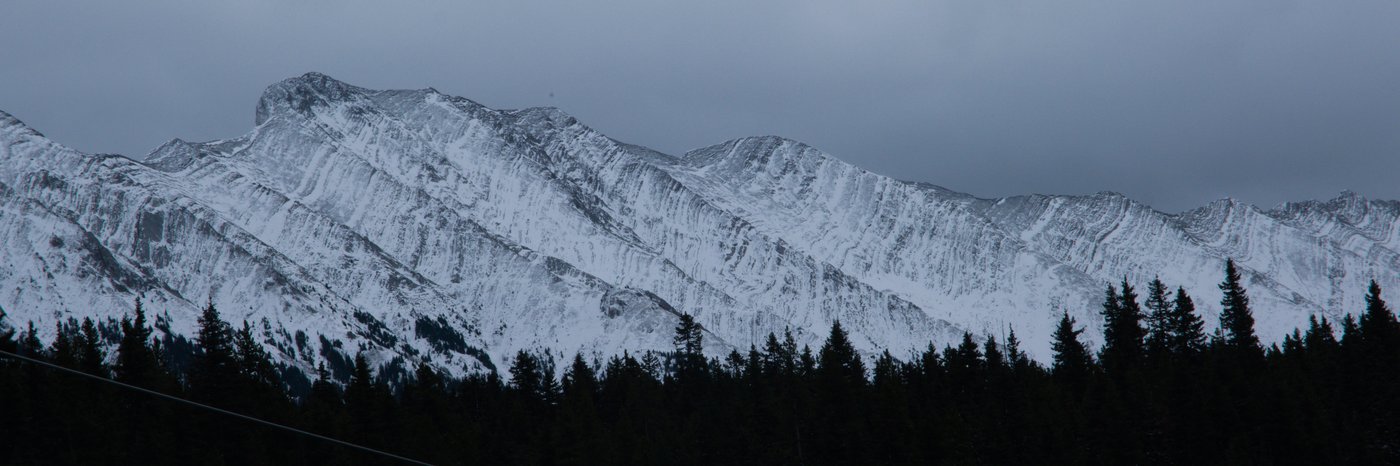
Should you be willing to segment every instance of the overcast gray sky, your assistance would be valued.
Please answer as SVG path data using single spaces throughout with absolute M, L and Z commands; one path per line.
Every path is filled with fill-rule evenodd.
M 1296 1 L 831 1 L 401 1 L 243 0 L 238 2 L 5 0 L 0 6 L 0 106 L 54 139 L 80 150 L 141 156 L 170 138 L 204 140 L 238 136 L 251 129 L 256 98 L 267 84 L 312 70 L 369 88 L 435 88 L 498 108 L 555 105 L 615 138 L 675 154 L 741 136 L 773 134 L 799 139 L 872 171 L 989 197 L 1028 193 L 1080 194 L 1112 189 L 1172 213 L 1227 195 L 1266 207 L 1288 200 L 1330 197 L 1347 188 L 1373 198 L 1400 199 L 1400 1 Z

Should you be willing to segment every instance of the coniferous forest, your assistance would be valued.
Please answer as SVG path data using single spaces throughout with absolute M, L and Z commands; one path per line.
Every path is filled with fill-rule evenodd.
M 1253 308 L 1232 262 L 1226 262 L 1219 330 L 1208 333 L 1188 291 L 1154 280 L 1141 288 L 1125 281 L 1106 288 L 1102 307 L 1103 345 L 1087 347 L 1082 325 L 1063 313 L 1057 324 L 1049 366 L 1028 359 L 1013 332 L 1000 339 L 966 334 L 961 341 L 931 343 L 921 352 L 864 356 L 855 350 L 838 321 L 820 348 L 797 347 L 791 335 L 769 335 L 763 345 L 715 359 L 701 353 L 705 330 L 687 315 L 675 329 L 675 352 L 622 355 L 598 362 L 580 356 L 558 361 L 544 353 L 520 352 L 501 373 L 448 380 L 425 365 L 393 384 L 361 357 L 354 358 L 348 383 L 339 383 L 323 366 L 312 380 L 296 380 L 273 362 L 246 323 L 230 324 L 209 304 L 192 340 L 153 340 L 153 325 L 141 309 L 118 322 L 68 321 L 51 341 L 40 341 L 32 325 L 0 333 L 0 350 L 433 464 L 875 464 L 908 463 L 991 464 L 1380 464 L 1400 462 L 1400 326 L 1374 282 L 1366 291 L 1366 306 L 1338 321 L 1315 316 L 1276 345 L 1264 346 L 1254 330 Z M 0 464 L 400 464 L 405 462 L 5 356 L 0 359 Z

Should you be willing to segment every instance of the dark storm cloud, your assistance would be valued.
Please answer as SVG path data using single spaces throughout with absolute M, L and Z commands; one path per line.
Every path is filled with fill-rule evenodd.
M 745 135 L 776 134 L 799 139 L 874 171 L 986 196 L 1116 190 L 1171 212 L 1229 195 L 1267 207 L 1288 199 L 1328 197 L 1345 188 L 1376 198 L 1400 198 L 1400 3 L 1391 1 L 1105 2 L 914 1 L 910 2 L 739 1 L 727 2 L 421 2 L 244 1 L 213 5 L 207 2 L 9 1 L 0 7 L 0 107 L 77 150 L 141 155 L 172 137 L 199 140 L 237 136 L 251 128 L 256 96 L 272 82 L 313 69 L 370 88 L 434 88 L 500 108 L 553 105 L 616 138 L 675 153 Z

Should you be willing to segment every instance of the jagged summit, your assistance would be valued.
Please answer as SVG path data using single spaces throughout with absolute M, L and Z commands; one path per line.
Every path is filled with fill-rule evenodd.
M 200 143 L 172 139 L 139 163 L 121 157 L 88 157 L 52 142 L 0 111 L 0 263 L 0 304 L 14 321 L 34 320 L 39 329 L 70 316 L 118 317 L 141 295 L 153 311 L 169 315 L 171 332 L 189 332 L 205 299 L 214 301 L 231 321 L 247 319 L 280 360 L 306 369 L 366 352 L 374 363 L 405 367 L 424 361 L 453 374 L 492 370 L 520 349 L 601 357 L 621 351 L 669 350 L 677 312 L 690 313 L 709 331 L 712 354 L 761 343 L 766 333 L 792 329 L 800 343 L 815 345 L 838 318 L 860 349 L 901 351 L 955 342 L 964 331 L 998 335 L 1012 327 L 1032 356 L 1047 358 L 1052 324 L 1064 310 L 1086 325 L 1095 341 L 1102 286 L 1111 281 L 1160 279 L 1189 290 L 1213 325 L 1221 263 L 1234 257 L 1246 274 L 1261 337 L 1276 339 L 1314 313 L 1333 317 L 1360 309 L 1361 289 L 1374 277 L 1386 290 L 1400 288 L 1400 204 L 1346 193 L 1333 200 L 1295 203 L 1267 212 L 1231 199 L 1179 214 L 1164 214 L 1115 192 L 1078 196 L 1034 195 L 987 199 L 872 173 L 795 140 L 771 136 L 741 138 L 673 156 L 610 139 L 555 107 L 496 110 L 430 89 L 371 91 L 313 72 L 270 85 L 259 100 L 255 127 L 243 137 Z
M 278 112 L 295 111 L 304 114 L 310 113 L 315 106 L 323 106 L 333 102 L 347 100 L 355 96 L 365 93 L 366 89 L 350 85 L 323 74 L 315 72 L 309 72 L 300 76 L 286 79 L 267 87 L 259 99 L 255 116 L 255 125 L 261 125 Z
M 769 135 L 739 138 L 687 152 L 680 158 L 687 164 L 697 167 L 701 167 L 719 174 L 776 172 L 810 172 L 822 165 L 830 163 L 840 167 L 864 172 L 864 170 L 825 153 L 802 142 L 778 136 Z
M 41 138 L 46 138 L 43 134 L 26 124 L 18 118 L 0 109 L 0 135 L 9 140 L 23 135 Z
M 143 159 L 143 163 L 162 171 L 172 172 L 181 170 L 188 166 L 196 158 L 200 155 L 199 147 L 176 137 L 152 151 Z

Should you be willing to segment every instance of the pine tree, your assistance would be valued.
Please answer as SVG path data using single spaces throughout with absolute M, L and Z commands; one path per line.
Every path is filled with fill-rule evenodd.
M 977 389 L 985 366 L 982 353 L 971 332 L 964 332 L 961 342 L 956 348 L 950 347 L 945 349 L 943 360 L 948 375 L 947 380 L 953 391 L 962 395 L 967 395 Z
M 994 337 L 988 335 L 983 345 L 983 351 L 985 363 L 988 369 L 992 371 L 999 371 L 1009 367 L 1008 361 L 1005 354 L 1001 350 Z
M 1262 358 L 1263 348 L 1254 330 L 1254 320 L 1245 288 L 1241 285 L 1241 277 L 1232 259 L 1227 259 L 1225 271 L 1225 280 L 1218 286 L 1224 294 L 1221 301 L 1222 309 L 1220 318 L 1224 345 L 1232 351 L 1243 356 L 1253 358 Z
M 557 404 L 561 396 L 561 388 L 559 380 L 555 377 L 556 371 L 555 361 L 552 354 L 546 351 L 543 356 L 538 358 L 540 362 L 541 382 L 540 391 L 538 396 L 546 405 L 553 405 Z
M 152 328 L 148 326 L 141 301 L 137 299 L 135 303 L 134 317 L 124 317 L 120 322 L 122 337 L 119 344 L 114 372 L 116 380 L 152 389 L 156 384 L 158 375 L 161 371 L 160 364 L 151 345 Z
M 35 358 L 42 358 L 44 355 L 43 345 L 37 334 L 33 321 L 28 321 L 26 330 L 20 340 L 18 349 L 20 354 Z
M 1206 344 L 1206 336 L 1203 319 L 1195 313 L 1195 307 L 1192 299 L 1183 288 L 1178 287 L 1175 297 L 1168 325 L 1168 344 L 1171 354 L 1179 357 L 1199 354 L 1204 348 Z
M 105 377 L 109 376 L 105 363 L 106 355 L 101 336 L 93 320 L 85 317 L 82 324 L 79 336 L 77 340 L 78 362 L 79 369 L 90 374 Z
M 244 379 L 253 386 L 265 389 L 280 388 L 281 383 L 276 368 L 273 364 L 269 355 L 262 344 L 258 342 L 251 329 L 249 323 L 245 320 L 241 328 L 235 332 L 234 339 L 235 354 L 238 370 Z
M 565 397 L 578 396 L 585 396 L 591 399 L 597 396 L 598 384 L 596 372 L 583 358 L 581 354 L 577 354 L 563 377 L 562 387 Z
M 1144 331 L 1141 325 L 1143 318 L 1142 310 L 1137 301 L 1137 295 L 1125 278 L 1122 283 L 1122 294 L 1117 294 L 1112 285 L 1108 286 L 1102 313 L 1104 320 L 1104 343 L 1100 357 L 1106 369 L 1111 372 L 1117 372 L 1137 365 L 1144 355 Z
M 890 387 L 900 385 L 900 377 L 897 363 L 889 351 L 885 349 L 876 360 L 873 369 L 873 384 L 877 387 Z
M 1372 357 L 1383 356 L 1388 356 L 1400 347 L 1400 326 L 1395 315 L 1381 296 L 1381 290 L 1376 281 L 1372 280 L 1369 285 L 1367 293 L 1365 297 L 1366 309 L 1359 319 L 1359 329 L 1361 337 L 1368 351 L 1372 353 Z
M 1006 340 L 1006 354 L 1008 362 L 1014 371 L 1020 372 L 1031 366 L 1031 362 L 1028 355 L 1020 349 L 1020 343 L 1013 329 L 1011 329 Z
M 674 330 L 673 340 L 676 350 L 676 376 L 684 380 L 690 381 L 703 376 L 706 371 L 705 365 L 706 361 L 703 352 L 703 332 L 701 327 L 689 313 L 681 315 L 677 326 Z
M 701 327 L 689 313 L 680 315 L 680 319 L 675 331 L 674 341 L 678 353 L 689 355 L 697 355 L 702 353 L 703 341 L 703 333 Z
M 238 388 L 239 382 L 237 361 L 235 355 L 232 330 L 229 324 L 223 320 L 211 300 L 203 311 L 198 321 L 198 330 L 196 340 L 196 350 L 190 376 L 190 389 L 193 396 L 197 399 L 225 404 L 231 401 Z
M 1171 353 L 1169 343 L 1172 339 L 1172 304 L 1169 298 L 1166 285 L 1158 278 L 1154 278 L 1148 285 L 1147 294 L 1144 305 L 1148 312 L 1147 325 L 1148 329 L 1147 348 L 1149 355 L 1155 359 L 1159 359 Z
M 1076 321 L 1065 312 L 1060 320 L 1052 337 L 1053 362 L 1052 367 L 1053 372 L 1057 377 L 1061 377 L 1074 383 L 1081 383 L 1088 374 L 1092 361 L 1088 349 L 1078 338 L 1084 329 L 1075 329 Z
M 1319 320 L 1317 315 L 1309 315 L 1309 327 L 1303 337 L 1303 343 L 1305 348 L 1312 353 L 1324 356 L 1333 354 L 1339 347 L 1333 327 L 1325 316 Z
M 867 386 L 865 365 L 849 339 L 848 334 L 837 320 L 832 326 L 829 336 L 818 352 L 816 374 L 816 400 L 821 409 L 817 416 L 823 428 L 818 434 L 819 450 L 826 458 L 838 463 L 854 461 L 856 450 L 862 443 L 864 433 L 857 421 L 863 414 L 860 407 L 861 395 Z
M 818 355 L 818 373 L 829 380 L 839 380 L 842 384 L 853 387 L 865 386 L 866 380 L 866 369 L 862 360 L 850 341 L 848 335 L 842 327 L 839 321 L 834 321 L 828 338 L 820 349 Z
M 49 350 L 49 357 L 57 364 L 66 368 L 77 369 L 79 364 L 78 343 L 74 340 L 78 340 L 82 337 L 78 334 L 78 325 L 76 319 L 70 317 L 67 321 L 61 321 L 56 324 L 56 334 Z
M 510 368 L 511 382 L 522 396 L 534 403 L 549 404 L 555 401 L 558 388 L 553 376 L 553 363 L 521 349 L 517 354 Z
M 764 345 L 763 356 L 763 368 L 765 375 L 772 377 L 782 374 L 787 374 L 791 372 L 791 364 L 794 355 L 789 354 L 786 349 L 778 340 L 774 333 L 769 333 Z
M 1339 344 L 1344 348 L 1353 349 L 1358 349 L 1362 347 L 1362 338 L 1360 328 L 1354 315 L 1346 314 L 1342 321 L 1342 337 Z
M 595 370 L 584 359 L 581 354 L 577 354 L 563 376 L 562 386 L 563 390 L 560 415 L 555 425 L 563 437 L 559 451 L 561 462 L 585 464 L 601 463 L 606 447 L 603 441 L 603 422 L 599 419 L 596 401 L 600 394 L 600 384 Z
M 391 402 L 387 388 L 377 382 L 364 352 L 358 352 L 354 358 L 351 379 L 344 392 L 345 408 L 350 418 L 355 438 L 361 442 L 378 444 L 386 433 L 383 428 L 387 421 L 387 405 Z
M 328 407 L 339 406 L 342 402 L 338 386 L 330 380 L 330 375 L 323 361 L 317 367 L 316 372 L 317 378 L 312 384 L 308 402 L 322 405 Z

